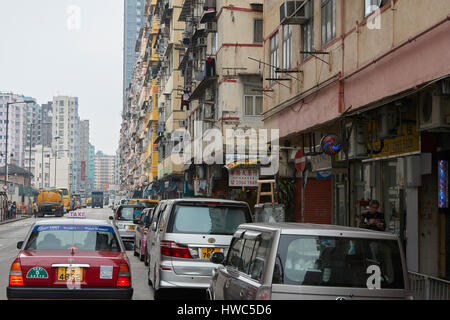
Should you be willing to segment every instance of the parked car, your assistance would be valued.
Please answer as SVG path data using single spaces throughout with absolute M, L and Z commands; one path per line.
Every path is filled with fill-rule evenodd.
M 383 232 L 337 226 L 291 223 L 256 223 L 240 225 L 233 237 L 228 254 L 215 253 L 211 258 L 212 262 L 218 264 L 207 291 L 210 299 L 221 300 L 263 300 L 276 299 L 289 300 L 322 299 L 350 300 L 357 299 L 404 299 L 411 298 L 408 292 L 408 283 L 406 263 L 401 243 L 396 235 Z
M 152 208 L 156 207 L 159 201 L 160 200 L 144 199 L 132 199 L 127 203 L 137 205 L 142 205 L 148 208 Z
M 24 241 L 18 242 L 17 247 L 20 251 L 11 265 L 9 276 L 9 285 L 6 290 L 8 299 L 131 299 L 133 292 L 129 261 L 115 226 L 110 221 L 85 219 L 52 218 L 47 220 L 39 220 L 33 224 Z
M 134 250 L 134 255 L 139 257 L 141 261 L 144 261 L 146 245 L 146 240 L 151 219 L 153 214 L 154 208 L 145 208 L 142 213 L 141 217 L 137 222 L 136 233 L 135 231 Z
M 213 252 L 221 252 L 226 254 L 232 237 L 235 231 L 240 224 L 252 221 L 250 208 L 246 202 L 235 201 L 220 199 L 185 198 L 181 199 L 164 200 L 159 203 L 154 212 L 149 233 L 147 237 L 147 246 L 145 259 L 149 264 L 148 281 L 154 288 L 155 299 L 161 298 L 162 291 L 168 291 L 179 288 L 199 289 L 206 293 L 215 265 L 208 260 Z
M 117 208 L 114 218 L 114 222 L 119 232 L 121 239 L 127 244 L 134 244 L 135 234 L 137 227 L 137 220 L 139 220 L 142 213 L 145 207 L 141 205 L 130 205 L 122 205 Z

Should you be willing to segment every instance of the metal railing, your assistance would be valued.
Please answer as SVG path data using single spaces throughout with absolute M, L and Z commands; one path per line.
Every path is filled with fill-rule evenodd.
M 408 274 L 409 284 L 410 290 L 416 300 L 450 300 L 450 281 L 448 281 L 430 276 L 409 271 Z

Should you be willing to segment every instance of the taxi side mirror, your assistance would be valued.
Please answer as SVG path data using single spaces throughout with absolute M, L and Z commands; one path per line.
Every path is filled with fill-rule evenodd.
M 113 216 L 109 216 L 109 220 L 114 220 L 114 217 Z
M 21 249 L 23 245 L 24 241 L 21 241 L 17 242 L 17 249 Z

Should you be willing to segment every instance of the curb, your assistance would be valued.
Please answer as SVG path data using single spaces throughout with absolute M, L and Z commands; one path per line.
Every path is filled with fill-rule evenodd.
M 33 217 L 31 216 L 21 216 L 23 217 L 13 219 L 3 220 L 5 221 L 0 221 L 0 225 L 11 223 L 13 222 L 22 220 L 27 219 Z

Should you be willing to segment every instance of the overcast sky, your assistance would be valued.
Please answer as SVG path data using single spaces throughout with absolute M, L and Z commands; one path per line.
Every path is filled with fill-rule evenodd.
M 107 154 L 114 155 L 118 146 L 122 104 L 123 26 L 123 0 L 0 0 L 0 91 L 10 91 L 35 98 L 42 104 L 53 100 L 54 95 L 64 95 L 77 96 L 79 100 L 79 111 L 80 119 L 90 119 L 90 142 L 95 146 L 96 151 L 101 150 Z

